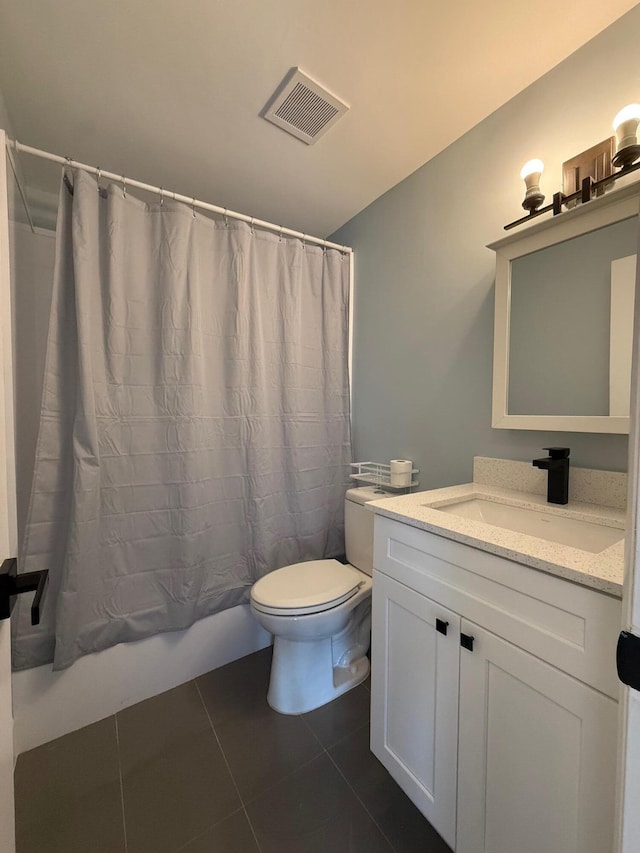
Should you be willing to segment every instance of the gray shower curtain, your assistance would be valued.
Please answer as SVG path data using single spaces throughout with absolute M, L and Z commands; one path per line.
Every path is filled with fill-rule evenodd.
M 164 631 L 185 628 L 204 616 L 248 600 L 251 584 L 263 574 L 287 563 L 336 555 L 343 551 L 343 502 L 350 456 L 348 375 L 348 256 L 232 222 L 213 221 L 172 200 L 150 206 L 113 185 L 102 191 L 85 171 L 67 171 L 60 193 L 54 287 L 40 428 L 30 508 L 21 555 L 21 571 L 49 568 L 50 582 L 41 626 L 30 627 L 28 605 L 21 602 L 15 624 L 14 667 L 25 668 L 53 660 L 55 669 L 66 668 L 81 655 Z

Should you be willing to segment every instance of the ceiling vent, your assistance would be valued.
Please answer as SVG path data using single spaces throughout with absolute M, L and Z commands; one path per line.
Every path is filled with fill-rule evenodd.
M 293 68 L 284 79 L 280 86 L 263 111 L 262 117 L 309 145 L 313 144 L 350 108 L 345 104 L 297 68 Z

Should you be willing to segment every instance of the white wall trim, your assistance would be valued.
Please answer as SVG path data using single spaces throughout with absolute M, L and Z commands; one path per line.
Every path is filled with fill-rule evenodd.
M 627 527 L 625 543 L 625 572 L 623 592 L 622 628 L 640 633 L 640 587 L 638 583 L 640 506 L 639 494 L 640 480 L 639 472 L 640 468 L 640 264 L 636 264 L 630 418 L 628 479 L 627 516 Z M 640 758 L 637 750 L 640 745 L 640 693 L 621 684 L 617 754 L 618 765 L 616 799 L 616 821 L 613 851 L 617 853 L 631 853 L 637 849 L 638 835 L 640 831 L 640 815 L 637 804 L 640 793 Z
M 271 644 L 271 636 L 253 619 L 248 605 L 240 605 L 200 620 L 187 630 L 158 634 L 141 641 L 121 644 L 77 660 L 70 668 L 60 672 L 53 672 L 51 664 L 13 673 L 14 741 L 16 755 L 113 714 L 131 705 L 183 683 Z
M 0 164 L 0 560 L 17 555 L 17 533 L 14 406 L 12 336 L 12 314 L 10 272 L 10 242 L 8 224 L 8 196 L 6 160 L 3 155 Z M 14 807 L 13 770 L 15 755 L 13 750 L 11 682 L 10 671 L 10 627 L 8 619 L 0 625 L 0 802 L 0 848 L 8 853 L 15 850 L 14 835 Z M 5 151 L 5 133 L 0 129 L 0 151 Z
M 355 306 L 354 302 L 355 294 L 355 251 L 349 255 L 349 301 L 348 324 L 348 370 L 351 426 L 352 425 L 353 393 L 353 348 L 354 318 Z

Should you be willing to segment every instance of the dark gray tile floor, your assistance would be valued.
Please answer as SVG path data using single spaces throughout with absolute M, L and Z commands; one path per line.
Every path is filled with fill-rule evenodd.
M 265 702 L 272 651 L 265 649 L 20 756 L 16 766 L 17 853 L 327 853 L 451 853 L 448 847 L 411 803 L 369 750 L 369 689 L 363 684 L 323 708 L 301 716 L 283 716 L 272 711 Z

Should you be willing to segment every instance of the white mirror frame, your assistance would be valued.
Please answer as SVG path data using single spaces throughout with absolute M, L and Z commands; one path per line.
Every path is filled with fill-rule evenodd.
M 502 429 L 538 430 L 622 434 L 629 433 L 629 416 L 512 415 L 508 413 L 508 403 L 511 283 L 511 264 L 514 259 L 640 214 L 640 182 L 637 181 L 559 215 L 540 221 L 517 233 L 510 235 L 487 246 L 496 253 L 492 427 Z

